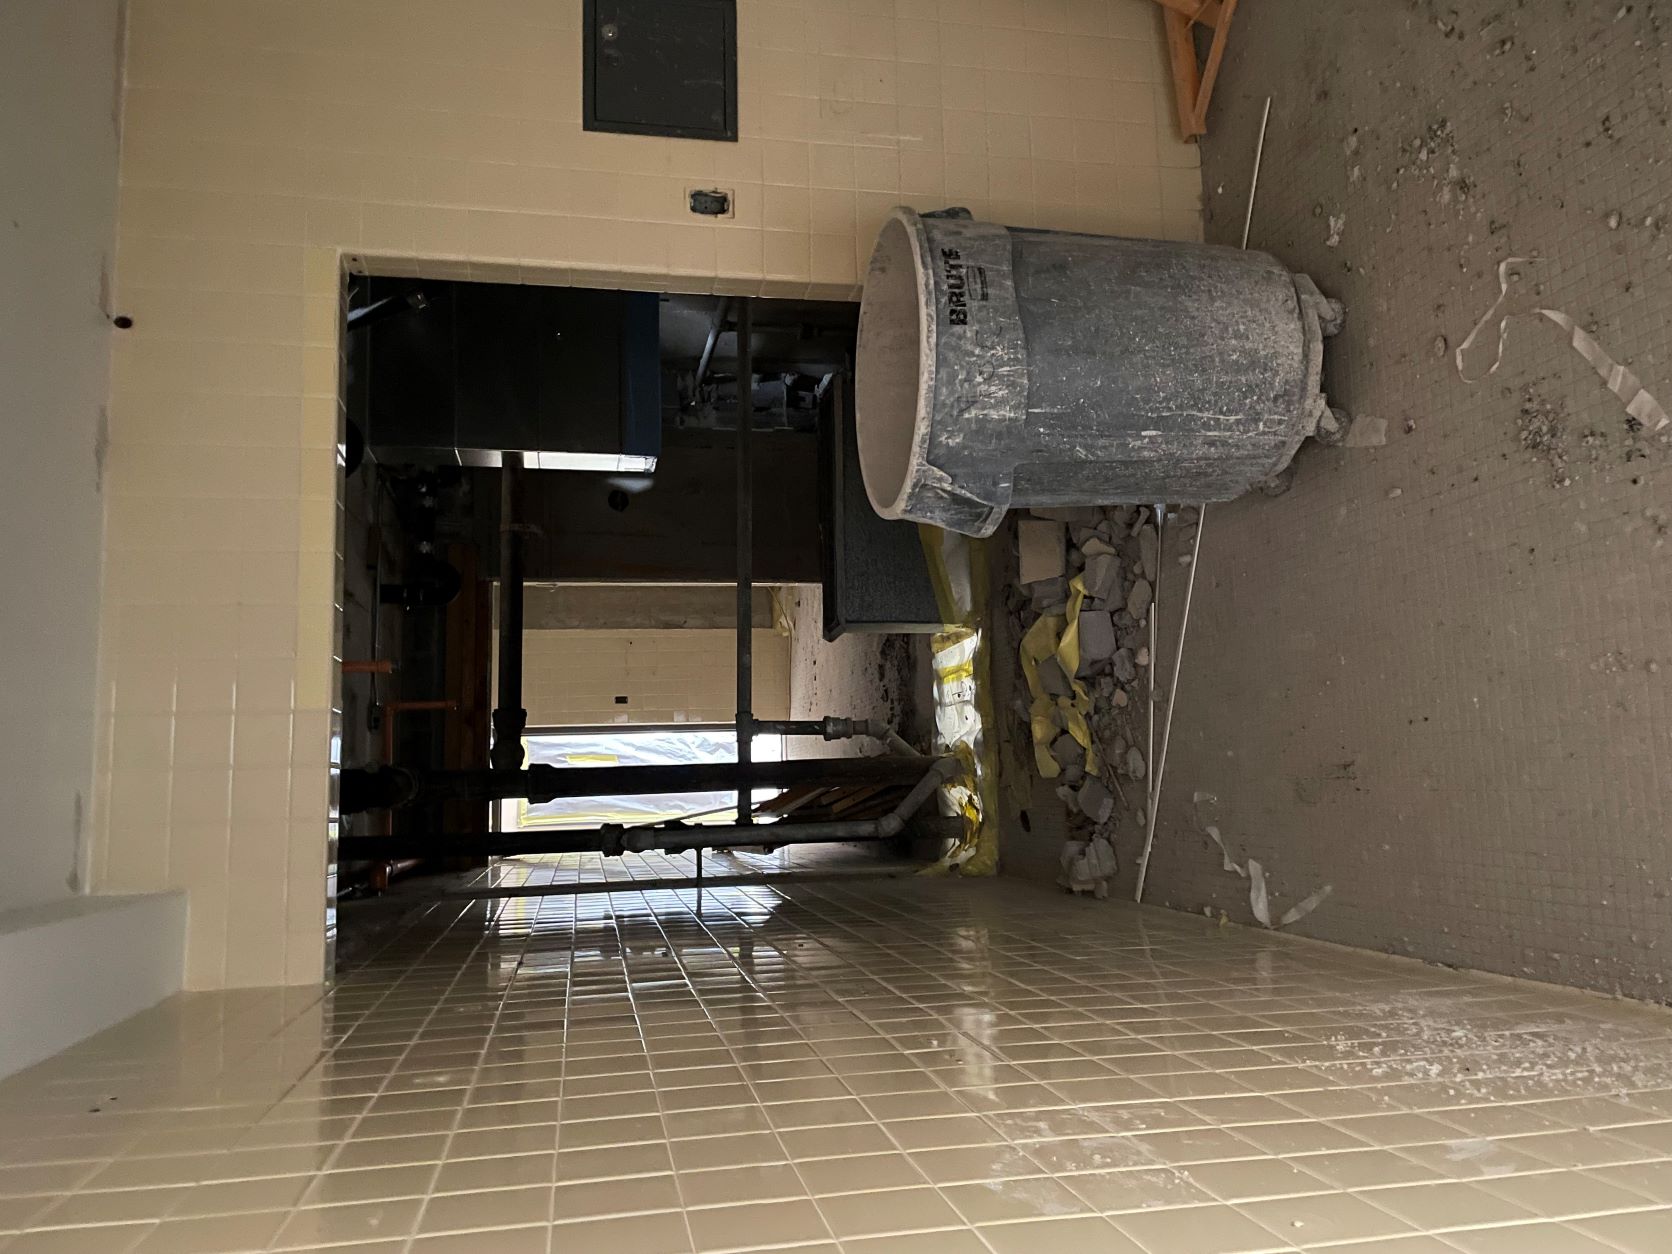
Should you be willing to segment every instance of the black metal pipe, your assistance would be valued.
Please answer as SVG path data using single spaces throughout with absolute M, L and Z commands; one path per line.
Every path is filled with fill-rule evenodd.
M 837 823 L 703 826 L 692 826 L 681 830 L 645 829 L 634 843 L 624 843 L 622 829 L 600 828 L 547 833 L 532 831 L 510 834 L 487 832 L 463 832 L 408 836 L 340 837 L 338 859 L 439 858 L 467 855 L 503 857 L 536 854 L 599 852 L 617 856 L 625 852 L 688 852 L 720 847 L 854 842 L 886 839 L 876 832 L 874 821 L 853 820 Z
M 889 754 L 865 757 L 799 759 L 781 762 L 719 763 L 667 766 L 559 767 L 537 763 L 524 770 L 434 770 L 345 768 L 341 774 L 341 812 L 349 814 L 417 802 L 526 798 L 539 802 L 565 798 L 735 790 L 742 779 L 746 788 L 785 788 L 805 785 L 908 784 L 917 780 L 928 765 L 923 758 Z
M 802 736 L 818 736 L 828 741 L 847 739 L 858 737 L 880 736 L 884 733 L 867 721 L 827 716 L 823 719 L 809 720 L 755 720 L 753 725 L 756 733 L 763 735 Z
M 853 842 L 889 839 L 903 831 L 906 821 L 925 804 L 936 789 L 960 770 L 956 758 L 941 758 L 924 770 L 920 761 L 908 763 L 918 774 L 915 785 L 890 813 L 873 819 L 716 825 L 676 823 L 652 828 L 627 828 L 617 823 L 591 829 L 505 833 L 467 832 L 409 836 L 340 837 L 337 856 L 343 859 L 472 855 L 511 856 L 523 854 L 601 851 L 614 857 L 625 852 L 678 852 L 744 845 L 782 846 L 791 844 Z
M 522 522 L 525 471 L 521 452 L 506 452 L 502 455 L 500 537 L 498 675 L 495 708 L 492 713 L 493 743 L 489 763 L 498 770 L 514 771 L 522 766 L 524 755 L 522 740 L 528 717 L 523 703 L 524 549 Z
M 736 549 L 737 574 L 736 597 L 736 728 L 737 758 L 740 769 L 737 799 L 737 822 L 745 827 L 752 823 L 752 801 L 749 772 L 752 761 L 753 716 L 752 709 L 752 561 L 753 524 L 752 461 L 753 386 L 751 303 L 747 298 L 739 298 L 736 318 L 738 403 L 736 438 Z

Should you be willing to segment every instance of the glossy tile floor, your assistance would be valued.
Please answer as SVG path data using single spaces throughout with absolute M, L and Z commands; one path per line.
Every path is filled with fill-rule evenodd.
M 638 881 L 695 878 L 696 854 L 649 852 L 610 858 L 598 853 L 571 853 L 500 858 L 491 867 L 458 877 L 458 887 L 463 890 L 476 886 L 500 888 L 522 886 L 622 884 L 628 886 Z M 881 856 L 875 848 L 852 845 L 785 846 L 770 853 L 747 851 L 708 850 L 702 858 L 705 876 L 765 876 L 811 872 L 886 872 L 908 868 L 910 863 Z M 423 881 L 415 881 L 418 892 L 424 892 Z
M 4 1253 L 351 1249 L 373 1254 L 729 1251 L 794 1248 L 862 1254 L 1099 1254 L 1322 1249 L 1477 1254 L 1672 1250 L 1672 1016 L 1654 1009 L 1346 951 L 1165 912 L 1069 899 L 1023 883 L 915 879 L 780 884 L 703 893 L 634 891 L 452 903 L 426 912 L 344 974 L 336 989 L 183 996 L 0 1086 L 0 1233 Z

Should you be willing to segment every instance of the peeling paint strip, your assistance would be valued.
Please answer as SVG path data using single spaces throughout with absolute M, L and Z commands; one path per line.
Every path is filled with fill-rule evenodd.
M 1333 891 L 1333 886 L 1327 884 L 1283 914 L 1276 925 L 1280 928 L 1288 926 L 1300 920 L 1317 908 Z
M 1254 916 L 1259 923 L 1268 928 L 1272 928 L 1267 884 L 1262 865 L 1256 860 L 1250 859 L 1247 865 L 1247 876 L 1250 882 L 1250 904 Z
M 1333 893 L 1333 885 L 1326 884 L 1285 912 L 1273 924 L 1268 883 L 1262 863 L 1252 858 L 1245 865 L 1237 863 L 1230 855 L 1221 832 L 1214 824 L 1203 825 L 1203 830 L 1219 849 L 1225 870 L 1232 872 L 1249 881 L 1250 908 L 1257 922 L 1269 929 L 1281 929 L 1299 921 L 1311 913 Z M 1216 803 L 1218 799 L 1209 793 L 1198 791 L 1194 797 L 1194 804 L 1199 808 L 1203 802 Z
M 1672 421 L 1664 409 L 1644 387 L 1632 371 L 1609 356 L 1596 339 L 1561 311 L 1542 308 L 1536 311 L 1570 334 L 1571 346 L 1591 365 L 1607 386 L 1625 406 L 1626 413 L 1648 429 L 1658 431 Z
M 1598 341 L 1563 311 L 1546 308 L 1538 308 L 1529 311 L 1544 317 L 1568 334 L 1571 347 L 1587 362 L 1624 406 L 1627 414 L 1646 428 L 1657 431 L 1671 422 L 1665 410 L 1631 370 L 1613 359 Z M 1536 264 L 1544 259 L 1536 257 L 1509 257 L 1500 263 L 1498 270 L 1500 292 L 1497 299 L 1456 350 L 1454 357 L 1457 372 L 1464 382 L 1474 386 L 1496 372 L 1501 365 L 1507 341 L 1508 326 L 1515 313 L 1499 315 L 1497 350 L 1491 365 L 1482 375 L 1471 378 L 1465 367 L 1465 358 L 1481 333 L 1499 312 L 1507 298 L 1512 268 L 1519 265 Z
M 1216 826 L 1206 826 L 1206 832 L 1218 847 L 1222 855 L 1224 870 L 1235 872 L 1240 876 L 1246 878 L 1248 873 L 1243 867 L 1232 859 L 1225 845 L 1220 832 Z

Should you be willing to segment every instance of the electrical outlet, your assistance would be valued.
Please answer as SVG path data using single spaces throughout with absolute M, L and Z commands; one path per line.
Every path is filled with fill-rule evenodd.
M 735 197 L 730 189 L 704 188 L 687 188 L 687 201 L 690 211 L 694 214 L 711 218 L 735 218 Z

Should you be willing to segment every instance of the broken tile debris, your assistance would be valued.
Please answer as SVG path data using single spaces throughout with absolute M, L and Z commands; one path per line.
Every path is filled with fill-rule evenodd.
M 1096 777 L 1086 779 L 1076 794 L 1076 802 L 1081 812 L 1095 824 L 1101 825 L 1109 820 L 1113 812 L 1115 801 L 1113 793 Z
M 1065 539 L 1063 526 L 1058 522 L 1035 519 L 1022 519 L 1018 527 L 1018 549 L 1020 564 L 1020 582 L 1029 585 L 1062 577 L 1065 571 Z
M 1069 817 L 1069 836 L 1062 852 L 1060 884 L 1068 890 L 1103 896 L 1117 868 L 1116 841 L 1122 828 L 1141 836 L 1145 817 L 1150 690 L 1149 623 L 1161 564 L 1173 551 L 1189 555 L 1200 515 L 1195 508 L 1169 510 L 1158 520 L 1154 506 L 1035 509 L 1017 520 L 1024 579 L 1008 598 L 1023 651 L 1031 699 L 1017 702 L 1017 714 L 1028 726 L 1039 774 L 1052 781 Z
M 1152 600 L 1152 585 L 1147 578 L 1139 578 L 1134 584 L 1127 600 L 1126 607 L 1127 611 L 1135 619 L 1142 621 Z
M 1112 549 L 1107 553 L 1102 553 L 1089 557 L 1082 576 L 1088 597 L 1102 604 L 1124 603 L 1124 579 L 1119 556 Z
M 1111 615 L 1108 611 L 1082 609 L 1078 617 L 1079 630 L 1080 670 L 1081 675 L 1092 673 L 1103 664 L 1108 662 L 1117 651 L 1117 641 Z

